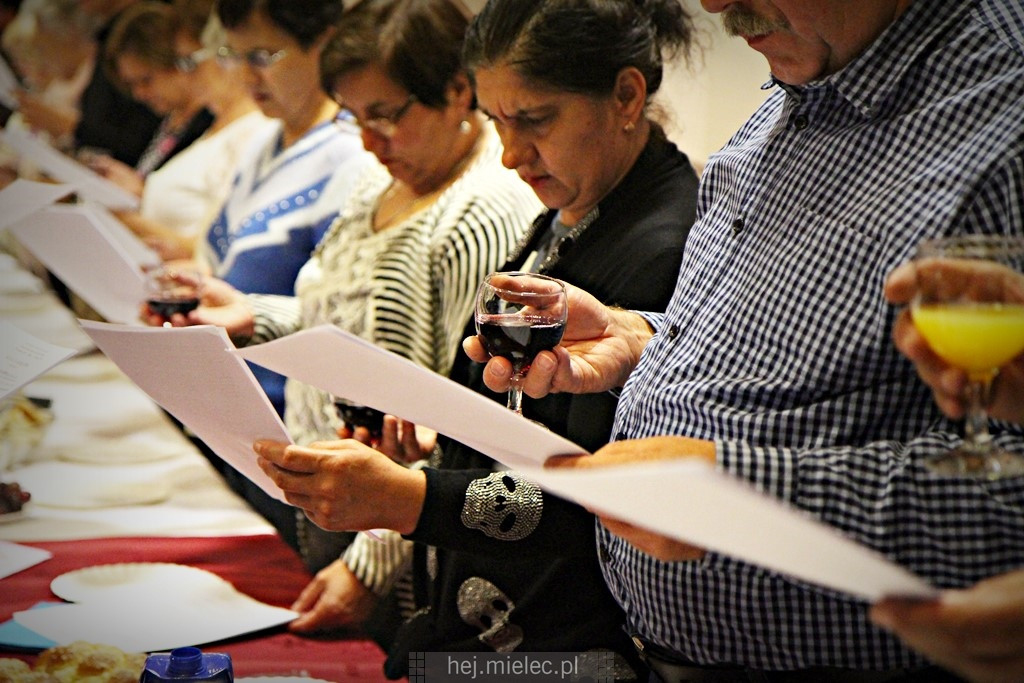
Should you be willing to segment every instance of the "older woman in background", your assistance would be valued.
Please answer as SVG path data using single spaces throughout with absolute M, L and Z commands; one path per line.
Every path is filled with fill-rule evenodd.
M 164 260 L 193 258 L 197 239 L 203 235 L 227 197 L 243 155 L 250 146 L 250 140 L 272 125 L 256 105 L 243 80 L 235 78 L 235 71 L 216 58 L 217 52 L 225 43 L 226 36 L 218 18 L 211 14 L 215 0 L 179 0 L 173 4 L 178 24 L 173 39 L 177 70 L 191 78 L 198 89 L 200 99 L 214 117 L 210 127 L 194 142 L 145 179 L 139 212 L 119 212 L 118 217 L 157 251 Z
M 365 0 L 344 14 L 322 59 L 322 80 L 341 107 L 338 124 L 360 126 L 363 143 L 379 160 L 362 175 L 340 215 L 300 273 L 294 297 L 246 296 L 218 281 L 209 282 L 203 305 L 191 313 L 188 322 L 222 324 L 236 340 L 257 343 L 322 323 L 332 323 L 439 373 L 449 372 L 479 281 L 504 261 L 541 206 L 529 188 L 501 164 L 502 149 L 499 138 L 477 110 L 469 78 L 461 67 L 460 52 L 469 17 L 455 0 Z M 286 391 L 285 420 L 294 442 L 305 443 L 333 438 L 342 424 L 331 395 L 289 379 Z M 349 537 L 323 534 L 298 511 L 300 545 L 308 565 L 317 569 L 337 558 Z
M 145 178 L 203 134 L 212 122 L 213 116 L 205 106 L 201 91 L 196 81 L 178 69 L 174 42 L 177 31 L 177 14 L 171 5 L 153 0 L 144 0 L 124 11 L 115 22 L 105 46 L 102 64 L 113 76 L 116 83 L 163 118 L 151 141 L 133 168 L 105 154 L 100 154 L 84 159 L 94 170 L 131 192 L 141 196 Z
M 32 131 L 45 132 L 58 147 L 67 151 L 88 147 L 106 150 L 115 158 L 131 167 L 136 164 L 159 125 L 161 117 L 112 83 L 108 69 L 98 66 L 113 25 L 120 15 L 140 0 L 23 0 L 16 25 L 24 19 L 33 24 L 33 39 L 49 44 L 44 57 L 49 65 L 55 65 L 63 80 L 80 68 L 86 83 L 79 93 L 77 84 L 73 85 L 64 106 L 51 99 L 53 92 L 42 92 L 32 89 L 17 92 L 19 115 Z

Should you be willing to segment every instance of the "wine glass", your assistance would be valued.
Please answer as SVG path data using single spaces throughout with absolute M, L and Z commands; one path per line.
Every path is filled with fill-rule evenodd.
M 991 386 L 1001 367 L 1024 352 L 1024 238 L 1001 235 L 964 235 L 921 242 L 915 260 L 917 293 L 911 304 L 911 314 L 915 326 L 935 353 L 951 365 L 966 371 L 969 380 L 963 442 L 959 447 L 929 460 L 928 467 L 939 474 L 976 476 L 991 479 L 1024 474 L 1024 457 L 1005 451 L 994 444 L 988 430 L 987 408 Z
M 366 428 L 371 438 L 377 440 L 381 438 L 383 429 L 384 413 L 371 407 L 356 404 L 342 398 L 332 395 L 331 399 L 339 416 L 349 430 L 354 434 L 356 430 L 361 427 Z
M 522 415 L 522 395 L 521 382 L 537 353 L 554 347 L 561 341 L 567 318 L 568 308 L 564 283 L 553 278 L 530 272 L 496 272 L 487 276 L 481 284 L 477 293 L 475 318 L 477 333 L 487 353 L 493 357 L 500 356 L 510 360 L 514 371 L 508 396 L 508 408 Z
M 163 327 L 171 327 L 171 317 L 175 314 L 185 315 L 198 307 L 201 299 L 203 286 L 203 276 L 198 270 L 174 267 L 165 265 L 146 270 L 145 278 L 146 303 L 150 312 L 163 318 Z

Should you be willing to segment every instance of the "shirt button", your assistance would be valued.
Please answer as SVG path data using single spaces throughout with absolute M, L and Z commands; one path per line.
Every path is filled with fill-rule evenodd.
M 599 547 L 599 558 L 602 563 L 607 563 L 611 561 L 611 556 L 606 546 L 602 543 Z
M 795 129 L 799 131 L 806 129 L 809 124 L 809 120 L 807 116 L 803 114 L 799 114 L 794 117 L 793 124 Z
M 619 441 L 627 439 L 627 435 L 624 431 L 620 431 L 616 433 L 614 441 Z
M 667 332 L 668 339 L 675 339 L 678 335 L 680 331 L 678 325 L 671 325 Z
M 741 218 L 737 218 L 732 221 L 731 226 L 732 233 L 734 236 L 738 236 L 744 227 L 744 220 Z

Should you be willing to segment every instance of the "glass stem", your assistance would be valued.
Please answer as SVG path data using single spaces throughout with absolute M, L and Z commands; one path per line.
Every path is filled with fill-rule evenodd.
M 513 387 L 509 389 L 507 407 L 511 410 L 520 415 L 522 415 L 522 390 L 518 387 Z
M 964 425 L 964 445 L 966 449 L 981 455 L 988 453 L 992 450 L 991 437 L 988 430 L 988 422 L 987 409 L 992 381 L 991 377 L 980 380 L 970 380 L 967 390 L 968 405 Z

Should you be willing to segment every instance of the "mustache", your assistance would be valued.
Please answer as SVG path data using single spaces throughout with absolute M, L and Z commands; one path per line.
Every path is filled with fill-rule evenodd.
M 726 33 L 732 36 L 759 36 L 788 28 L 788 24 L 783 20 L 772 20 L 761 16 L 739 5 L 734 5 L 723 11 L 721 17 L 723 26 Z

